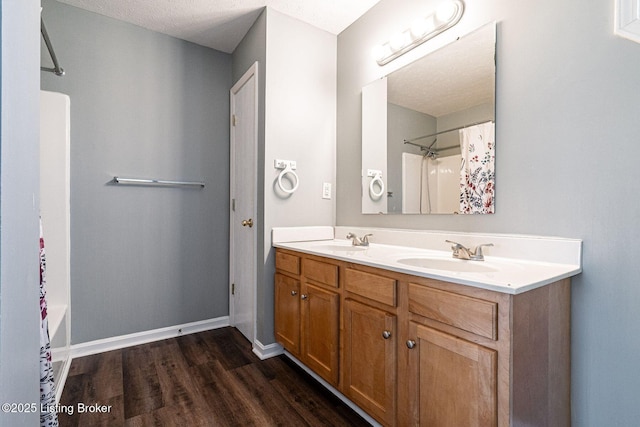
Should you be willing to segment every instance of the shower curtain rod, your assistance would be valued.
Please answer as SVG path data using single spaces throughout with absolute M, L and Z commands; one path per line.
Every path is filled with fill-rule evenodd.
M 411 143 L 415 141 L 430 137 L 439 135 L 445 133 L 454 131 L 481 124 L 486 123 L 490 121 L 480 121 L 482 122 L 476 122 L 457 127 L 441 131 L 427 135 L 422 136 L 410 139 L 409 140 L 405 139 L 403 143 Z M 490 122 L 494 122 L 494 120 L 489 120 L 491 121 Z
M 420 147 L 421 151 L 426 151 L 429 153 L 433 153 L 437 154 L 440 151 L 442 151 L 455 148 L 459 148 L 461 146 L 457 145 L 447 147 L 437 148 L 430 148 L 434 145 L 428 146 L 422 145 L 408 141 L 409 140 L 404 140 L 404 144 L 414 145 L 412 146 Z
M 41 16 L 41 33 L 54 65 L 54 68 L 40 67 L 41 71 L 53 72 L 58 76 L 62 76 L 65 74 L 64 70 L 60 67 L 51 42 L 46 29 L 43 18 Z
M 404 140 L 404 144 L 407 144 L 418 147 L 422 150 L 420 151 L 426 151 L 430 152 L 435 151 L 430 148 L 434 145 L 432 144 L 428 146 L 427 146 L 411 142 L 407 140 Z

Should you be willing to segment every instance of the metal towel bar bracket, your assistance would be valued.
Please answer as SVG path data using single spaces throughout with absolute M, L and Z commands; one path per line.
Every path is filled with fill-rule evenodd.
M 114 176 L 112 183 L 126 185 L 151 186 L 159 186 L 182 187 L 194 187 L 205 188 L 205 182 L 185 181 L 177 181 L 167 180 L 149 179 L 125 178 Z

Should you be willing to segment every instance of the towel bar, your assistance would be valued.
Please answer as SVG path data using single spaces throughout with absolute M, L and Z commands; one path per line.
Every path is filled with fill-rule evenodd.
M 125 178 L 114 176 L 113 183 L 117 184 L 128 185 L 138 185 L 161 186 L 186 187 L 196 187 L 205 188 L 205 182 L 185 181 L 176 181 L 168 180 L 148 179 Z

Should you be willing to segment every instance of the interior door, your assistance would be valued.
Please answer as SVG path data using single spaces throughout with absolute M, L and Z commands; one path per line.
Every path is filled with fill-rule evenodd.
M 238 329 L 253 344 L 255 332 L 255 306 L 257 251 L 256 227 L 257 175 L 257 90 L 258 66 L 257 61 L 239 80 L 231 89 L 230 98 L 231 109 L 230 184 L 231 209 L 230 216 L 230 324 Z

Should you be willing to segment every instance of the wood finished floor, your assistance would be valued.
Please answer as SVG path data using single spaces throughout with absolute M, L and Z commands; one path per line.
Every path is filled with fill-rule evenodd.
M 75 359 L 72 362 L 60 405 L 74 407 L 73 415 L 59 413 L 60 426 L 313 426 L 369 426 L 366 422 L 287 358 L 280 356 L 262 361 L 253 354 L 249 342 L 234 328 L 228 327 Z M 111 405 L 109 413 L 78 413 L 78 401 L 87 405 Z

